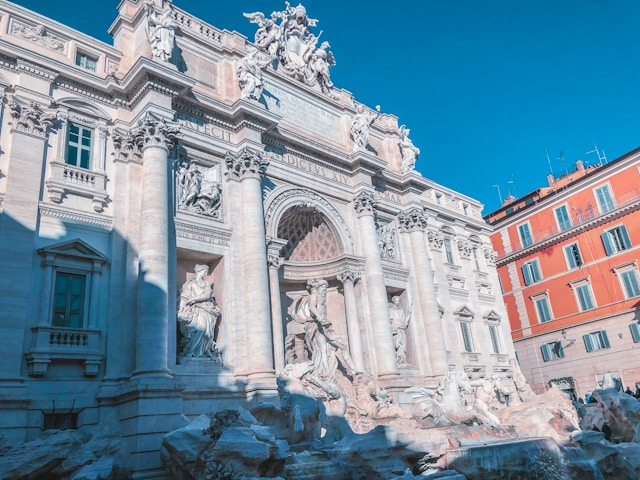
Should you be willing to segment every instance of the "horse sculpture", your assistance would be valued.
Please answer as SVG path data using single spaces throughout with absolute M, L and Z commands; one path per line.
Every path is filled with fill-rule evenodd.
M 422 410 L 423 418 L 432 417 L 436 423 L 461 424 L 486 424 L 495 426 L 495 421 L 480 410 L 467 407 L 464 401 L 463 394 L 472 394 L 474 390 L 466 373 L 462 370 L 448 371 L 441 380 L 436 391 L 420 387 L 412 387 L 405 391 L 413 396 L 415 402 Z

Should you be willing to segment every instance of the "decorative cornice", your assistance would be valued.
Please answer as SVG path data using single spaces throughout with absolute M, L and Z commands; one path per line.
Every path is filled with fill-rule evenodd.
M 374 215 L 376 202 L 375 198 L 373 194 L 367 191 L 362 191 L 354 198 L 353 202 L 353 206 L 358 216 L 359 217 L 367 215 Z
M 60 219 L 65 221 L 69 221 L 77 223 L 84 223 L 89 224 L 110 230 L 112 228 L 113 220 L 112 218 L 104 215 L 98 215 L 83 211 L 76 210 L 59 206 L 55 206 L 50 204 L 40 203 L 39 210 L 41 215 Z
M 213 229 L 202 226 L 184 222 L 177 219 L 175 221 L 176 237 L 194 240 L 209 244 L 222 245 L 220 246 L 228 247 L 231 239 L 231 233 L 226 231 L 222 231 L 219 229 Z
M 354 270 L 350 268 L 346 268 L 342 272 L 338 273 L 336 277 L 338 281 L 344 284 L 348 282 L 355 284 L 361 277 L 361 272 Z
M 398 223 L 402 232 L 424 231 L 427 225 L 427 218 L 422 208 L 415 207 L 405 212 L 400 212 L 398 216 Z
M 43 78 L 51 82 L 55 80 L 59 73 L 44 67 L 40 65 L 27 61 L 23 59 L 17 59 L 17 70 L 23 73 L 34 76 L 39 78 Z
M 247 178 L 255 178 L 259 179 L 264 175 L 269 164 L 269 160 L 264 157 L 262 152 L 245 147 L 237 154 L 228 151 L 225 158 L 227 169 L 226 173 L 229 178 L 235 180 L 241 180 Z

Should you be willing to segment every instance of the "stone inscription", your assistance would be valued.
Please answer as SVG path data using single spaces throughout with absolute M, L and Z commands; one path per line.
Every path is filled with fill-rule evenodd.
M 398 195 L 387 190 L 381 191 L 376 190 L 375 193 L 376 197 L 396 203 L 400 203 L 400 199 Z
M 341 142 L 340 131 L 339 117 L 310 103 L 302 98 L 295 96 L 284 90 L 274 85 L 267 85 L 263 97 L 266 102 L 268 110 L 281 115 L 287 120 L 294 124 L 318 134 L 334 142 Z
M 177 122 L 182 126 L 192 129 L 210 136 L 216 138 L 229 142 L 231 141 L 231 133 L 217 126 L 210 122 L 183 114 L 179 113 L 177 115 Z
M 330 170 L 320 165 L 318 165 L 310 161 L 289 153 L 283 154 L 273 151 L 272 150 L 273 158 L 278 161 L 300 170 L 306 171 L 323 178 L 346 185 L 349 185 L 349 177 L 344 174 Z

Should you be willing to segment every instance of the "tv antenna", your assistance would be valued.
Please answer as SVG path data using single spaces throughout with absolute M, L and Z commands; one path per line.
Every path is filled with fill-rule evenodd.
M 498 184 L 494 184 L 493 187 L 497 188 L 498 194 L 499 196 L 500 206 L 502 206 L 503 200 L 501 194 L 500 188 Z
M 558 160 L 559 160 L 564 163 L 563 164 L 565 167 L 565 174 L 568 174 L 568 169 L 566 165 L 564 153 L 562 150 L 560 153 L 560 156 L 555 159 Z
M 513 188 L 513 197 L 517 197 L 515 181 L 515 175 L 513 171 L 511 180 L 507 182 L 508 186 L 508 195 L 511 196 L 511 188 Z
M 551 176 L 553 177 L 553 171 L 551 162 L 547 147 L 545 147 L 545 154 L 544 154 L 547 160 L 550 171 Z
M 607 162 L 606 154 L 605 153 L 603 148 L 600 153 L 600 150 L 599 150 L 595 141 L 593 141 L 594 149 L 585 153 L 587 154 L 596 153 L 598 160 L 600 164 L 606 164 Z

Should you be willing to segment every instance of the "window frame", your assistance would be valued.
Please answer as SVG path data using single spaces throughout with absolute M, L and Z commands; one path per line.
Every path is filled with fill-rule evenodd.
M 50 303 L 50 322 L 51 326 L 59 328 L 64 328 L 83 329 L 87 328 L 87 323 L 89 311 L 89 299 L 87 295 L 89 292 L 87 284 L 88 271 L 59 267 L 54 270 L 54 275 L 52 289 L 52 300 Z M 80 300 L 81 306 L 74 311 L 82 313 L 78 324 L 74 324 L 71 319 L 72 311 L 70 304 L 72 292 L 68 288 L 63 292 L 59 292 L 58 287 L 58 280 L 63 277 L 70 279 L 77 278 L 82 280 Z M 58 298 L 61 293 L 65 294 L 65 306 L 63 314 L 63 322 L 57 322 L 56 319 L 58 315 Z
M 565 259 L 569 270 L 582 267 L 584 264 L 584 260 L 581 253 L 578 242 L 575 242 L 570 244 L 563 247 L 563 251 L 565 255 Z M 570 252 L 569 249 L 575 249 L 575 252 Z
M 564 348 L 560 340 L 550 342 L 540 345 L 543 362 L 546 362 L 560 359 L 565 358 Z
M 531 260 L 523 263 L 521 267 L 521 271 L 524 285 L 527 286 L 538 282 L 542 280 L 543 278 L 540 266 L 540 261 L 536 258 Z
M 626 300 L 640 297 L 640 272 L 638 271 L 637 260 L 635 260 L 613 267 L 612 269 L 614 273 L 618 278 L 623 295 Z M 626 279 L 629 278 L 626 274 L 632 274 L 634 279 L 634 284 L 635 294 L 631 296 L 627 287 L 627 283 Z
M 629 326 L 632 337 L 633 342 L 636 343 L 640 343 L 640 324 L 637 322 L 632 322 Z
M 559 233 L 568 230 L 573 227 L 567 204 L 564 204 L 560 206 L 553 209 L 554 215 L 558 229 Z M 562 215 L 559 215 L 559 212 L 562 212 Z
M 443 239 L 443 247 L 446 263 L 450 265 L 456 265 L 453 250 L 451 237 L 445 236 Z
M 80 122 L 68 120 L 67 124 L 65 145 L 64 160 L 66 164 L 87 170 L 92 170 L 94 161 L 95 137 L 95 128 L 92 128 Z M 85 135 L 86 131 L 89 135 L 89 143 L 88 147 L 84 145 Z M 75 149 L 74 162 L 72 162 L 72 149 Z M 83 152 L 87 152 L 86 161 L 86 165 L 83 164 L 85 159 Z M 77 135 L 78 139 L 74 141 L 71 137 Z M 77 133 L 72 130 L 75 128 L 79 129 Z
M 546 290 L 533 295 L 529 297 L 532 302 L 539 324 L 546 323 L 554 319 L 553 310 L 552 312 L 551 304 L 548 291 Z M 548 314 L 548 318 L 542 318 L 545 316 L 544 313 Z M 543 309 L 540 308 L 539 305 L 544 305 Z
M 76 49 L 75 56 L 75 65 L 85 70 L 93 73 L 97 73 L 100 57 L 86 52 L 86 51 L 80 49 Z M 92 69 L 87 62 L 88 61 L 92 62 Z
M 598 209 L 601 214 L 608 213 L 616 208 L 616 204 L 612 189 L 609 183 L 604 184 L 594 188 L 593 191 L 594 197 L 598 206 Z M 600 199 L 599 191 L 606 191 L 608 197 L 607 201 L 611 204 L 606 206 Z
M 569 282 L 569 286 L 573 291 L 578 309 L 579 312 L 585 312 L 597 308 L 597 304 L 594 292 L 591 285 L 589 276 L 581 278 Z
M 525 248 L 535 243 L 532 232 L 531 227 L 528 221 L 517 226 L 517 230 L 522 248 Z M 527 236 L 523 236 L 523 228 L 527 229 L 526 230 Z
M 595 351 L 608 349 L 612 347 L 611 346 L 605 329 L 592 332 L 583 335 L 583 340 L 585 345 L 586 351 L 590 353 Z M 597 339 L 596 343 L 593 339 Z
M 621 224 L 614 227 L 609 228 L 603 231 L 601 235 L 601 238 L 607 257 L 629 249 L 633 247 L 626 225 Z

